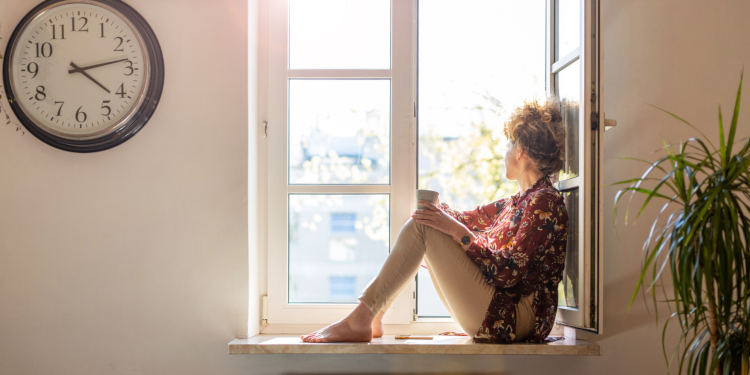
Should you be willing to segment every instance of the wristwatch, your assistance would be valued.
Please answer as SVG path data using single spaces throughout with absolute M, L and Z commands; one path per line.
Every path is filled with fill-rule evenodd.
M 468 234 L 461 237 L 461 242 L 463 245 L 467 245 L 471 242 L 471 238 Z

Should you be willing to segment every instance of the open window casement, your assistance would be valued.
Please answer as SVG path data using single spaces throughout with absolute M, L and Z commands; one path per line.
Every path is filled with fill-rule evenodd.
M 556 183 L 558 189 L 563 193 L 569 216 L 569 233 L 565 267 L 563 279 L 558 288 L 558 308 L 557 323 L 594 332 L 601 333 L 600 310 L 602 292 L 599 277 L 603 263 L 601 257 L 601 220 L 599 210 L 601 206 L 599 187 L 600 175 L 599 150 L 603 131 L 600 126 L 598 118 L 600 102 L 599 67 L 598 0 L 547 0 L 547 60 L 548 72 L 547 85 L 548 95 L 554 95 L 560 100 L 566 136 L 566 152 L 564 166 Z

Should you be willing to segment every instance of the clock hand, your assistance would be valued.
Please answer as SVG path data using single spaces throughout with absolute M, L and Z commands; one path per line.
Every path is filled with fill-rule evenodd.
M 83 70 L 71 61 L 70 65 L 75 69 L 69 70 L 69 74 L 74 73 L 80 73 L 95 83 L 107 92 L 108 94 L 111 93 L 108 89 L 90 75 Z
M 130 59 L 124 58 L 120 59 L 103 63 L 97 64 L 92 65 L 83 67 L 79 67 L 72 69 L 69 70 L 69 73 L 73 73 L 88 70 L 90 69 L 108 65 L 117 63 L 120 62 L 127 61 Z

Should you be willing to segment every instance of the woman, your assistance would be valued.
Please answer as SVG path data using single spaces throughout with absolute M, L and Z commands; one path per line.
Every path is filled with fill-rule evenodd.
M 437 292 L 455 320 L 475 342 L 509 343 L 520 341 L 542 343 L 553 327 L 557 306 L 557 289 L 564 268 L 568 226 L 568 218 L 562 195 L 552 184 L 551 178 L 563 167 L 564 138 L 559 104 L 551 98 L 541 105 L 536 101 L 526 102 L 513 113 L 503 129 L 510 145 L 505 156 L 506 177 L 519 183 L 522 192 L 466 211 L 455 211 L 443 202 L 435 206 L 432 202 L 419 201 L 428 208 L 416 210 L 402 228 L 389 255 L 379 273 L 368 285 L 358 299 L 361 303 L 346 317 L 319 330 L 301 337 L 304 342 L 365 342 L 382 335 L 382 316 L 395 297 L 414 275 L 424 258 Z

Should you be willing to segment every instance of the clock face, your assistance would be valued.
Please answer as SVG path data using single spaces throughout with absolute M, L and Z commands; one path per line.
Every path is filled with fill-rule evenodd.
M 110 147 L 125 139 L 114 140 L 111 136 L 124 132 L 128 126 L 132 128 L 146 99 L 160 96 L 163 79 L 163 72 L 156 83 L 152 77 L 155 55 L 162 66 L 160 50 L 154 54 L 154 47 L 159 48 L 151 31 L 140 16 L 118 0 L 57 0 L 41 4 L 22 21 L 10 41 L 4 71 L 14 111 L 35 135 L 41 134 L 55 141 L 71 140 L 73 151 L 92 151 L 85 148 L 77 150 L 74 143 L 107 138 L 105 147 L 100 144 L 94 148 L 100 149 Z M 129 136 L 142 127 L 151 113 L 137 123 L 137 129 L 131 129 Z M 123 14 L 122 9 L 133 12 Z M 158 93 L 153 88 L 158 85 Z

